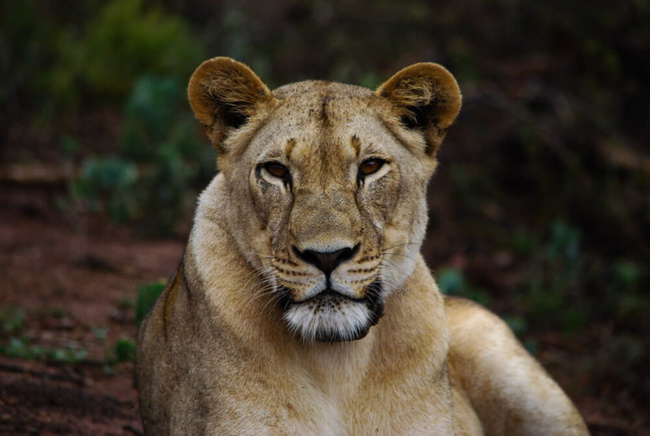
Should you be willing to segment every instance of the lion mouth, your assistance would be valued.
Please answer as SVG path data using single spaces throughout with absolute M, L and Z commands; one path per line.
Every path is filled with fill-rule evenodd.
M 381 283 L 377 281 L 369 285 L 366 294 L 363 298 L 355 299 L 328 288 L 324 291 L 303 301 L 296 301 L 291 298 L 291 291 L 285 288 L 280 290 L 279 299 L 280 306 L 284 312 L 284 317 L 292 331 L 307 341 L 334 342 L 350 341 L 361 339 L 367 335 L 371 327 L 378 323 L 383 314 L 384 308 L 383 299 L 381 295 Z
M 305 300 L 298 302 L 293 303 L 296 304 L 300 304 L 323 300 L 328 299 L 337 299 L 342 298 L 349 301 L 354 302 L 364 302 L 366 298 L 355 298 L 345 295 L 330 288 L 328 288 L 323 291 Z

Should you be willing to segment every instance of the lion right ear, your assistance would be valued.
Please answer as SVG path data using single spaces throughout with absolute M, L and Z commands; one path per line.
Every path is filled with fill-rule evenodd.
M 462 99 L 459 87 L 455 79 L 451 73 L 439 64 L 426 62 L 412 65 L 401 70 L 378 88 L 376 94 L 391 101 L 405 128 L 422 132 L 426 143 L 426 154 L 433 156 L 444 138 L 447 129 L 454 121 L 460 110 Z
M 194 72 L 189 82 L 188 89 L 189 101 L 196 117 L 205 128 L 212 142 L 220 152 L 224 151 L 222 143 L 228 132 L 243 126 L 255 111 L 256 106 L 260 103 L 270 101 L 272 97 L 270 90 L 262 81 L 249 67 L 242 63 L 226 57 L 216 57 L 202 63 Z

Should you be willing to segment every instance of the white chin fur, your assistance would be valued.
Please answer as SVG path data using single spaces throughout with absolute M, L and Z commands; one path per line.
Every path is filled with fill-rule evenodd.
M 326 296 L 321 299 L 292 305 L 284 314 L 284 318 L 291 330 L 307 342 L 320 341 L 348 341 L 358 339 L 362 333 L 364 336 L 369 328 L 371 313 L 364 303 L 348 301 L 337 298 Z

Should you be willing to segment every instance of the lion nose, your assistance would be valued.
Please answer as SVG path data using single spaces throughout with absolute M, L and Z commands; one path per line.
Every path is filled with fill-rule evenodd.
M 327 252 L 323 252 L 312 250 L 299 251 L 296 247 L 293 247 L 295 255 L 302 260 L 315 266 L 322 271 L 328 276 L 342 263 L 352 258 L 359 251 L 359 243 L 353 248 L 346 247 L 335 251 Z

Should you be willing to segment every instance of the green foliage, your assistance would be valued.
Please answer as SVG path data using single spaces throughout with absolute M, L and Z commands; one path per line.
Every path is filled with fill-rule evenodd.
M 83 202 L 88 211 L 96 213 L 107 213 L 115 222 L 126 222 L 133 219 L 137 212 L 137 193 L 135 189 L 138 176 L 138 169 L 134 163 L 115 157 L 107 157 L 105 158 L 90 158 L 84 162 L 80 175 L 74 184 L 73 192 L 75 197 Z
M 56 319 L 62 319 L 68 314 L 65 310 L 61 308 L 56 306 L 52 306 L 47 309 L 47 313 L 51 316 Z
M 488 305 L 490 302 L 490 296 L 482 289 L 473 287 L 468 284 L 462 271 L 454 268 L 448 268 L 439 272 L 437 276 L 437 283 L 442 293 L 453 296 L 459 296 L 473 300 L 483 305 Z
M 83 162 L 81 174 L 74 183 L 73 197 L 82 203 L 88 211 L 107 215 L 116 223 L 138 223 L 142 233 L 148 236 L 166 236 L 173 232 L 174 227 L 189 209 L 190 199 L 195 196 L 193 185 L 214 172 L 214 154 L 199 138 L 197 128 L 186 101 L 184 84 L 192 70 L 203 58 L 201 45 L 192 39 L 186 26 L 181 19 L 164 14 L 160 9 L 146 9 L 140 0 L 115 0 L 104 5 L 91 20 L 86 38 L 71 41 L 66 46 L 66 72 L 75 77 L 60 80 L 68 89 L 76 80 L 97 96 L 122 97 L 131 92 L 125 107 L 120 156 L 89 158 Z M 67 136 L 61 142 L 67 153 L 74 153 L 78 148 L 76 142 Z M 138 78 L 144 70 L 148 75 Z M 73 63 L 73 58 L 83 59 Z
M 214 174 L 215 152 L 200 139 L 196 123 L 187 106 L 184 86 L 182 82 L 170 77 L 143 76 L 136 84 L 126 106 L 124 129 L 122 139 L 122 152 L 124 156 L 137 162 L 149 164 L 149 171 L 143 175 L 138 187 L 141 199 L 141 217 L 146 226 L 142 227 L 149 235 L 156 236 L 168 234 L 172 231 L 173 227 L 188 209 L 188 198 L 194 198 L 195 192 L 192 188 L 199 181 L 204 182 Z
M 104 342 L 106 341 L 109 329 L 108 327 L 104 327 L 90 326 L 91 332 L 92 332 L 96 339 L 103 343 Z
M 40 345 L 30 344 L 29 340 L 25 338 L 11 337 L 8 344 L 4 345 L 0 345 L 0 353 L 9 356 L 32 360 L 50 361 L 68 364 L 75 364 L 83 361 L 87 357 L 88 353 L 85 349 L 59 348 L 45 347 Z
M 184 161 L 189 176 L 210 176 L 214 171 L 214 153 L 210 148 L 205 146 L 206 142 L 199 129 L 186 101 L 185 81 L 169 76 L 155 76 L 147 74 L 138 79 L 127 101 L 124 113 L 124 124 L 122 138 L 122 153 L 124 157 L 140 162 L 155 162 L 160 159 L 170 159 L 161 155 L 174 154 Z
M 116 0 L 105 4 L 89 27 L 89 31 L 85 43 L 85 61 L 82 72 L 90 87 L 103 95 L 124 95 L 129 92 L 136 78 L 144 71 L 157 74 L 177 76 L 185 78 L 204 57 L 201 45 L 191 37 L 187 25 L 178 17 L 165 14 L 158 8 L 144 9 L 142 0 Z
M 5 333 L 21 333 L 23 329 L 25 317 L 25 310 L 16 308 L 2 308 L 0 311 L 0 330 Z
M 523 256 L 530 257 L 530 266 L 527 274 L 528 280 L 519 292 L 517 296 L 523 305 L 527 319 L 534 325 L 560 329 L 569 333 L 574 332 L 600 317 L 607 319 L 620 319 L 625 324 L 643 323 L 647 312 L 650 308 L 650 302 L 646 295 L 641 293 L 638 286 L 645 272 L 637 263 L 628 260 L 618 261 L 603 264 L 581 251 L 582 231 L 559 220 L 552 225 L 545 242 L 541 243 L 532 236 L 524 236 L 524 232 L 518 232 L 513 239 L 513 247 Z M 527 238 L 530 242 L 522 244 Z M 600 297 L 597 292 L 603 292 Z
M 115 341 L 113 345 L 104 349 L 104 360 L 102 365 L 104 373 L 108 375 L 113 375 L 118 372 L 117 365 L 120 363 L 134 361 L 136 353 L 136 346 L 132 339 L 122 338 Z
M 145 236 L 166 236 L 172 233 L 176 224 L 186 215 L 196 194 L 194 186 L 204 184 L 214 173 L 215 152 L 199 138 L 199 131 L 185 101 L 185 88 L 180 81 L 172 77 L 159 77 L 146 75 L 138 80 L 126 104 L 120 157 L 90 158 L 85 161 L 79 178 L 75 184 L 75 194 L 91 212 L 106 213 L 114 221 L 120 223 L 135 222 Z
M 51 118 L 53 114 L 53 105 L 49 98 L 43 98 L 43 95 L 53 96 L 53 87 L 50 83 L 49 72 L 43 67 L 58 55 L 59 50 L 57 46 L 62 31 L 57 28 L 57 14 L 51 14 L 46 4 L 42 10 L 40 2 L 34 0 L 0 3 L 0 67 L 0 79 L 3 85 L 0 89 L 0 108 L 6 108 L 10 120 L 17 119 L 16 109 L 35 113 L 35 118 Z M 25 100 L 25 96 L 33 98 Z
M 587 317 L 586 308 L 580 305 L 579 292 L 581 273 L 580 243 L 581 239 L 580 231 L 559 220 L 552 225 L 548 240 L 545 245 L 531 253 L 532 257 L 529 287 L 521 296 L 533 321 L 539 323 L 543 323 L 547 326 L 556 325 L 567 331 L 574 331 L 585 324 Z
M 49 128 L 59 131 L 61 127 L 55 123 L 79 110 L 82 104 L 114 104 L 126 96 L 141 73 L 147 72 L 186 79 L 199 62 L 205 58 L 202 43 L 191 34 L 187 24 L 181 17 L 170 15 L 158 6 L 145 5 L 142 0 L 116 0 L 104 2 L 81 0 L 73 8 L 36 0 L 2 2 L 0 7 L 0 76 L 4 85 L 0 90 L 0 105 L 10 109 L 7 114 L 10 120 L 18 119 L 25 114 L 16 113 L 16 109 L 36 114 L 32 122 L 41 130 Z
M 89 17 L 84 36 L 76 37 L 68 33 L 62 33 L 60 43 L 59 64 L 49 74 L 49 86 L 55 94 L 70 93 L 70 86 L 83 87 L 97 96 L 117 101 L 130 91 L 137 78 L 143 71 L 178 77 L 187 77 L 195 66 L 204 57 L 201 43 L 192 37 L 186 24 L 181 18 L 167 14 L 157 7 L 145 8 L 141 0 L 116 0 L 105 3 Z
M 134 299 L 128 296 L 124 296 L 120 298 L 118 302 L 118 306 L 120 309 L 129 311 L 135 309 L 135 303 Z
M 157 299 L 166 287 L 167 281 L 163 279 L 156 282 L 141 285 L 137 288 L 136 307 L 136 323 L 139 325 L 146 316 L 155 303 Z
M 612 268 L 611 279 L 606 290 L 605 301 L 608 307 L 612 308 L 613 315 L 620 319 L 626 320 L 626 323 L 633 325 L 642 320 L 646 319 L 648 311 L 650 311 L 650 300 L 645 292 L 644 294 L 640 288 L 640 283 L 643 276 L 643 270 L 637 263 L 627 260 L 623 260 L 615 263 Z
M 157 158 L 161 144 L 166 141 L 170 141 L 169 137 L 172 132 L 177 134 L 178 128 L 170 128 L 170 124 L 178 121 L 177 117 L 179 110 L 185 107 L 184 88 L 181 81 L 172 77 L 147 75 L 142 77 L 136 82 L 128 99 L 124 113 L 125 117 L 122 138 L 122 152 L 125 157 L 139 161 L 151 161 Z M 185 139 L 182 134 L 180 143 L 184 143 Z M 188 116 L 186 112 L 180 115 Z M 175 138 L 172 142 L 178 142 Z
M 526 338 L 523 343 L 524 346 L 529 353 L 533 355 L 537 355 L 539 347 L 539 343 L 536 339 L 532 338 Z
M 462 272 L 456 269 L 450 268 L 451 269 L 446 269 L 439 272 L 437 281 L 440 289 L 444 294 L 455 296 L 459 296 L 465 286 L 465 279 Z
M 516 335 L 520 336 L 528 331 L 528 323 L 525 317 L 520 316 L 507 315 L 503 317 L 504 320 L 513 331 Z
M 8 333 L 16 335 L 8 338 L 8 343 L 4 344 L 0 344 L 0 354 L 24 359 L 73 364 L 79 363 L 85 359 L 88 353 L 85 349 L 66 348 L 56 347 L 48 347 L 35 344 L 31 344 L 30 339 L 23 335 L 24 326 L 26 313 L 24 309 L 10 308 L 4 308 L 0 310 L 0 331 L 3 333 Z M 52 317 L 64 316 L 60 309 L 55 308 L 51 308 L 48 311 Z
M 562 273 L 560 279 L 564 281 L 575 279 L 578 271 L 578 263 L 580 252 L 580 248 L 581 232 L 577 229 L 568 225 L 562 221 L 556 221 L 552 226 L 550 239 L 546 248 L 545 257 L 548 262 L 551 263 L 554 269 L 559 269 Z
M 612 286 L 617 289 L 622 290 L 635 290 L 637 287 L 642 274 L 641 269 L 635 262 L 625 260 L 616 262 L 613 267 L 613 279 Z
M 115 342 L 114 349 L 115 358 L 117 363 L 129 361 L 133 361 L 135 359 L 136 345 L 132 340 L 128 339 L 120 339 Z

